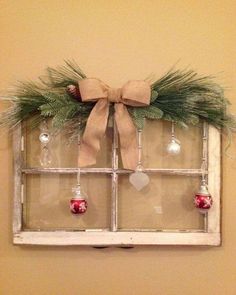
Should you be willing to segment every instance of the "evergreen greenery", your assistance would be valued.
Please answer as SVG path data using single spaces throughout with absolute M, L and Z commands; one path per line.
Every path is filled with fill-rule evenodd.
M 186 128 L 190 124 L 194 125 L 198 124 L 200 120 L 204 120 L 218 128 L 226 128 L 232 130 L 236 128 L 235 118 L 227 113 L 227 108 L 228 102 L 224 95 L 223 89 L 213 81 L 213 78 L 208 76 L 204 77 L 198 77 L 194 71 L 190 70 L 189 71 L 171 70 L 163 77 L 152 84 L 152 94 L 150 106 L 144 108 L 130 107 L 130 112 L 133 117 L 137 127 L 142 129 L 144 118 L 153 119 L 160 119 L 172 121 Z
M 142 129 L 144 125 L 145 119 L 157 120 L 161 119 L 171 121 L 185 127 L 190 124 L 195 125 L 201 120 L 204 120 L 218 128 L 223 128 L 234 131 L 236 126 L 235 120 L 233 116 L 227 114 L 227 108 L 228 102 L 224 95 L 223 89 L 215 83 L 212 77 L 199 77 L 196 72 L 191 70 L 183 71 L 172 69 L 164 76 L 152 84 L 151 101 L 149 106 L 143 107 L 137 107 L 127 106 L 129 112 L 135 123 L 138 129 Z M 64 66 L 56 68 L 48 68 L 45 76 L 39 78 L 40 83 L 28 82 L 22 82 L 17 85 L 15 93 L 10 93 L 10 98 L 14 105 L 5 112 L 1 114 L 0 124 L 13 127 L 20 122 L 29 118 L 34 118 L 34 128 L 38 124 L 45 118 L 52 118 L 52 127 L 58 130 L 67 129 L 72 137 L 77 135 L 79 130 L 82 130 L 86 124 L 87 119 L 95 103 L 84 103 L 80 102 L 68 94 L 66 87 L 70 85 L 78 86 L 78 80 L 86 77 L 85 75 L 75 62 L 66 61 Z M 109 108 L 112 112 L 113 107 Z

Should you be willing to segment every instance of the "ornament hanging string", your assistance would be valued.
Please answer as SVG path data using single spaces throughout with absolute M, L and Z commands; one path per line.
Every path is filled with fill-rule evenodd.
M 100 142 L 105 134 L 109 112 L 109 106 L 111 102 L 114 103 L 115 112 L 114 116 L 120 138 L 120 147 L 123 165 L 125 168 L 134 170 L 138 164 L 138 145 L 136 133 L 136 128 L 131 118 L 125 105 L 140 107 L 148 106 L 150 104 L 151 88 L 147 81 L 139 80 L 128 81 L 122 88 L 111 88 L 98 79 L 94 78 L 89 78 L 78 81 L 82 102 L 86 102 L 97 101 L 88 118 L 84 134 L 81 142 L 79 162 L 79 166 L 81 167 L 95 164 L 97 154 L 100 149 Z
M 201 168 L 202 172 L 202 176 L 201 183 L 199 191 L 195 194 L 194 201 L 195 207 L 198 208 L 200 213 L 202 214 L 206 214 L 211 207 L 212 207 L 213 201 L 212 197 L 208 190 L 207 179 L 206 180 L 207 160 L 207 127 L 205 121 L 203 124 L 203 144 L 202 163 Z
M 80 137 L 80 131 L 78 134 L 78 161 L 79 163 L 80 151 L 81 140 Z M 77 185 L 80 186 L 80 181 L 81 177 L 80 179 L 81 173 L 80 167 L 78 167 L 77 178 Z
M 84 214 L 87 210 L 88 204 L 86 199 L 86 195 L 83 192 L 81 188 L 80 178 L 81 172 L 81 171 L 80 167 L 78 167 L 77 176 L 77 183 L 76 187 L 73 188 L 72 191 L 74 193 L 74 197 L 70 200 L 70 210 L 72 214 L 81 215 L 79 214 Z M 78 157 L 79 159 L 80 151 L 80 133 L 81 123 L 79 120 L 78 144 Z
M 202 184 L 206 185 L 206 178 L 207 162 L 207 132 L 206 128 L 207 128 L 205 121 L 203 124 L 203 144 L 202 161 L 201 167 L 202 173 Z
M 136 168 L 135 172 L 131 173 L 129 177 L 129 180 L 131 184 L 135 187 L 137 191 L 139 191 L 141 190 L 149 184 L 150 180 L 148 175 L 143 171 L 144 169 L 143 165 L 142 164 L 142 131 L 140 128 L 138 131 L 138 164 Z

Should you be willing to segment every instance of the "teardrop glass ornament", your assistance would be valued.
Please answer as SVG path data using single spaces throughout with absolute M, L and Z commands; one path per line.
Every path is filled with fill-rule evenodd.
M 49 167 L 52 161 L 52 158 L 49 146 L 49 143 L 51 139 L 51 135 L 49 131 L 48 125 L 46 120 L 42 121 L 39 128 L 40 128 L 39 140 L 41 144 L 41 147 L 40 160 L 39 160 L 42 167 Z
M 141 171 L 137 170 L 134 173 L 130 174 L 129 178 L 129 182 L 134 186 L 137 191 L 140 191 L 149 184 L 150 180 L 149 176 L 145 173 Z
M 40 162 L 41 166 L 45 167 L 49 167 L 52 161 L 52 159 L 50 151 L 47 146 L 43 146 L 41 150 L 40 158 Z
M 143 173 L 144 169 L 142 165 L 142 129 L 138 130 L 138 164 L 135 170 L 135 172 L 131 173 L 129 177 L 129 182 L 134 186 L 137 191 L 140 191 L 149 184 L 150 180 L 148 175 L 144 172 Z

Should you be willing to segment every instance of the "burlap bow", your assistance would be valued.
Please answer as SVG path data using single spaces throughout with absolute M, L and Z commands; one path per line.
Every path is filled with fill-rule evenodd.
M 124 168 L 131 169 L 136 169 L 138 162 L 138 146 L 136 133 L 136 129 L 125 105 L 128 105 L 138 107 L 146 106 L 150 104 L 151 89 L 149 84 L 145 81 L 137 80 L 128 81 L 122 88 L 111 88 L 96 78 L 87 78 L 78 81 L 82 101 L 85 102 L 97 101 L 88 118 L 84 134 L 83 135 L 80 148 L 79 163 L 79 167 L 82 167 L 95 164 L 96 162 L 96 156 L 100 148 L 100 142 L 105 133 L 109 112 L 109 103 L 111 102 L 115 103 L 115 120 L 120 138 L 120 149 Z

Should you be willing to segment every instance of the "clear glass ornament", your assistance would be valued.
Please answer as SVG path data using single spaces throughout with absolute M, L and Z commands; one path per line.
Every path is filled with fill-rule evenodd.
M 138 155 L 139 159 L 138 160 L 138 164 L 136 169 L 135 172 L 131 173 L 129 177 L 129 181 L 135 188 L 138 191 L 142 190 L 145 187 L 149 184 L 150 180 L 149 176 L 144 172 L 142 171 L 144 170 L 142 164 L 142 141 L 141 139 L 142 135 L 142 131 L 140 130 L 138 130 Z
M 80 184 L 77 184 L 76 186 L 72 188 L 72 192 L 74 193 L 74 198 L 79 199 L 87 199 L 87 195 L 82 188 Z
M 46 121 L 43 121 L 40 126 L 40 128 L 41 132 L 39 136 L 39 140 L 41 144 L 40 161 L 41 166 L 45 167 L 49 167 L 52 161 L 52 159 L 51 152 L 49 147 L 49 143 L 51 139 L 51 136 L 49 131 L 48 126 Z
M 181 151 L 181 147 L 180 142 L 175 136 L 175 127 L 174 122 L 172 122 L 171 133 L 171 141 L 167 146 L 167 152 L 172 155 L 178 155 Z
M 42 144 L 46 144 L 49 143 L 50 139 L 50 135 L 47 133 L 44 132 L 39 135 L 39 139 Z
M 136 170 L 134 173 L 130 174 L 129 178 L 129 182 L 134 186 L 137 191 L 140 191 L 149 184 L 150 180 L 149 176 L 141 170 Z
M 49 167 L 52 161 L 51 153 L 47 146 L 43 146 L 41 149 L 40 158 L 40 162 L 41 166 L 45 167 Z
M 175 155 L 179 154 L 181 150 L 181 146 L 180 145 L 176 140 L 177 139 L 172 139 L 170 143 L 167 146 L 167 152 L 170 154 Z

